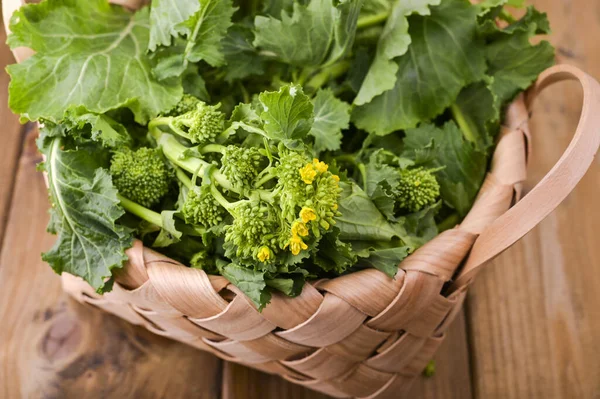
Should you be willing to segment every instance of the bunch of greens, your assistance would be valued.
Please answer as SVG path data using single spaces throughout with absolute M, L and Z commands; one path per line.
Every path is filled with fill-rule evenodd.
M 503 107 L 553 62 L 553 48 L 545 41 L 532 45 L 529 39 L 550 30 L 545 15 L 528 7 L 517 20 L 506 10 L 506 0 L 487 0 L 475 6 L 466 0 L 184 0 L 173 2 L 158 0 L 135 12 L 98 0 L 48 0 L 23 7 L 11 17 L 10 47 L 29 47 L 37 53 L 22 63 L 10 66 L 10 106 L 23 119 L 43 123 L 38 146 L 47 159 L 41 167 L 47 174 L 52 209 L 49 230 L 59 236 L 53 248 L 42 256 L 57 271 L 79 275 L 100 292 L 110 290 L 112 269 L 122 267 L 134 238 L 189 266 L 225 276 L 262 308 L 275 290 L 296 296 L 307 279 L 336 276 L 372 266 L 393 277 L 400 261 L 444 229 L 454 227 L 469 210 L 482 183 L 500 124 Z

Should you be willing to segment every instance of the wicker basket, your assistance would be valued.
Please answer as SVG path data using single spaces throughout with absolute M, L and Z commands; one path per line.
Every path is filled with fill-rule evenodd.
M 592 78 L 574 67 L 562 65 L 546 70 L 533 87 L 509 106 L 488 176 L 471 211 L 461 225 L 438 236 L 402 262 L 394 280 L 373 268 L 330 280 L 319 280 L 306 285 L 299 297 L 291 298 L 276 294 L 261 314 L 244 295 L 224 278 L 186 267 L 143 246 L 138 240 L 128 252 L 129 262 L 116 274 L 113 292 L 100 296 L 82 280 L 67 274 L 62 275 L 64 289 L 80 302 L 95 306 L 158 334 L 212 353 L 221 358 L 279 375 L 290 381 L 336 397 L 397 398 L 408 392 L 411 382 L 424 368 L 444 338 L 446 330 L 461 308 L 469 284 L 483 265 L 522 237 L 554 209 L 570 192 L 588 169 L 600 144 L 600 85 Z M 529 148 L 528 111 L 530 103 L 540 90 L 552 83 L 568 79 L 579 80 L 585 97 L 580 122 L 572 142 L 556 165 L 524 198 L 520 200 Z M 4 0 L 4 18 L 21 5 L 19 0 Z M 14 53 L 19 62 L 32 53 L 26 49 L 19 49 Z M 134 8 L 144 1 L 119 0 Z

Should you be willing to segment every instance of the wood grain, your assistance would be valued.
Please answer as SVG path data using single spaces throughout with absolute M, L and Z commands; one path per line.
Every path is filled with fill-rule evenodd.
M 600 292 L 597 288 L 600 283 L 600 251 L 595 227 L 600 224 L 600 211 L 597 205 L 600 197 L 600 163 L 596 162 L 572 195 L 536 229 L 488 266 L 472 287 L 468 300 L 468 320 L 475 396 L 479 398 L 591 398 L 600 395 L 600 350 L 597 337 L 600 326 Z M 535 106 L 531 129 L 533 133 L 533 152 L 527 188 L 531 188 L 556 161 L 570 140 L 578 119 L 581 99 L 575 83 L 558 85 L 542 95 Z M 548 13 L 554 33 L 549 39 L 556 46 L 559 61 L 577 65 L 596 78 L 600 78 L 600 56 L 595 38 L 600 37 L 600 2 L 579 0 L 563 2 L 536 0 L 534 4 Z
M 0 57 L 0 121 L 3 123 L 0 131 L 0 139 L 2 144 L 0 146 L 0 244 L 4 235 L 5 225 L 11 197 L 17 163 L 22 140 L 22 134 L 20 134 L 21 126 L 18 121 L 18 117 L 11 112 L 8 107 L 8 89 L 9 77 L 5 69 L 6 65 L 14 62 L 13 56 L 8 47 L 4 44 L 6 40 L 6 36 L 1 19 L 0 21 Z
M 109 397 L 124 398 L 179 397 L 220 398 L 221 362 L 211 355 L 191 349 L 185 345 L 156 336 L 142 328 L 135 327 L 115 317 L 90 307 L 85 307 L 69 299 L 61 290 L 60 279 L 40 258 L 40 252 L 50 247 L 54 239 L 45 232 L 48 204 L 46 191 L 41 174 L 34 169 L 40 158 L 34 145 L 35 131 L 28 134 L 16 177 L 16 182 L 6 235 L 0 259 L 0 378 L 0 398 L 21 398 Z

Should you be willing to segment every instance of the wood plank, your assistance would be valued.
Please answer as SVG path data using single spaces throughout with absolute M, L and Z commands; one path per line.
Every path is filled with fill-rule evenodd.
M 11 112 L 8 108 L 8 91 L 9 77 L 5 69 L 7 65 L 13 63 L 14 59 L 8 47 L 4 44 L 6 40 L 6 35 L 1 19 L 0 22 L 0 60 L 0 121 L 2 121 L 2 126 L 0 132 L 1 143 L 0 148 L 0 244 L 3 238 L 16 169 L 19 154 L 22 141 L 21 126 L 18 121 L 18 117 Z
M 278 376 L 268 374 L 230 362 L 226 362 L 223 370 L 222 399 L 273 399 L 277 398 L 294 399 L 325 399 L 330 397 L 316 392 L 291 383 Z
M 600 251 L 596 226 L 600 226 L 600 210 L 598 206 L 600 195 L 600 162 L 596 162 L 571 196 L 535 230 L 487 267 L 472 287 L 468 300 L 468 325 L 470 330 L 474 392 L 477 398 L 596 398 L 600 390 L 600 349 L 597 338 L 600 327 Z M 575 84 L 566 83 L 549 89 L 538 101 L 531 126 L 533 134 L 533 154 L 527 188 L 531 188 L 552 166 L 566 147 L 576 126 L 581 104 L 580 94 Z M 550 41 L 556 45 L 559 60 L 577 65 L 600 79 L 600 54 L 598 48 L 600 3 L 588 1 L 534 0 L 534 5 L 548 13 L 553 31 Z
M 473 397 L 471 386 L 471 377 L 469 359 L 469 350 L 466 331 L 466 324 L 464 310 L 462 310 L 447 331 L 447 337 L 438 350 L 434 357 L 435 365 L 435 374 L 431 377 L 419 377 L 407 398 L 440 399 L 465 399 Z
M 20 160 L 4 244 L 0 259 L 0 374 L 0 398 L 39 397 L 112 397 L 119 398 L 160 397 L 187 397 L 220 398 L 221 362 L 210 354 L 194 350 L 182 344 L 162 338 L 94 308 L 81 305 L 69 299 L 61 290 L 60 279 L 40 258 L 40 252 L 51 247 L 54 238 L 45 232 L 48 215 L 47 195 L 42 176 L 34 167 L 40 159 L 34 144 L 35 132 L 30 132 L 27 137 L 23 154 Z

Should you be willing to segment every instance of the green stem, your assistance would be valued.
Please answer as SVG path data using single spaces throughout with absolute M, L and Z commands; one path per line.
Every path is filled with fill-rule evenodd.
M 344 155 L 339 155 L 334 158 L 336 161 L 341 162 L 349 163 L 354 164 L 356 163 L 356 156 L 353 154 L 342 154 Z
M 138 204 L 118 194 L 117 195 L 121 205 L 125 210 L 134 215 L 144 220 L 161 228 L 163 228 L 162 216 L 158 213 L 153 211 Z
M 275 199 L 280 192 L 280 189 L 278 189 L 273 191 L 263 190 L 256 190 L 252 193 L 256 193 L 259 199 L 268 203 L 273 204 L 274 204 L 275 200 Z
M 200 154 L 213 153 L 219 153 L 223 154 L 225 152 L 226 148 L 225 146 L 218 144 L 210 144 L 203 146 L 200 150 Z
M 173 124 L 173 117 L 159 117 L 152 120 L 148 125 L 148 129 L 151 131 L 156 129 L 161 126 L 165 126 L 169 128 L 172 132 L 186 139 L 191 141 L 189 134 L 188 134 Z
M 159 146 L 161 146 L 164 154 L 172 163 L 189 172 L 189 173 L 201 175 L 204 173 L 205 168 L 209 166 L 208 163 L 197 158 L 187 157 L 181 157 L 188 148 L 178 142 L 174 136 L 170 134 L 162 132 L 156 128 L 150 131 L 151 135 L 155 138 Z
M 450 108 L 452 115 L 466 139 L 474 144 L 476 141 L 476 137 L 467 120 L 464 115 L 460 109 L 456 104 L 452 104 Z
M 246 103 L 250 103 L 251 101 L 250 95 L 243 84 L 239 83 L 239 87 L 242 94 L 243 102 Z
M 211 188 L 211 193 L 215 200 L 229 212 L 231 213 L 231 210 L 236 206 L 237 202 L 235 203 L 230 203 L 222 194 L 217 188 L 215 185 L 211 185 L 210 190 Z
M 458 214 L 457 213 L 453 213 L 437 225 L 438 230 L 438 234 L 442 232 L 453 228 L 460 222 L 460 218 Z
M 382 13 L 366 16 L 359 18 L 357 22 L 357 28 L 358 30 L 366 28 L 373 26 L 378 25 L 387 20 L 390 14 L 389 12 L 382 12 Z
M 255 183 L 255 187 L 260 187 L 269 181 L 276 177 L 276 175 L 272 173 L 268 173 L 263 176 Z
M 324 68 L 320 72 L 315 75 L 307 82 L 306 86 L 316 91 L 327 83 L 331 80 L 335 80 L 347 72 L 351 65 L 350 60 L 342 60 Z
M 187 188 L 191 190 L 192 189 L 194 185 L 189 177 L 179 167 L 175 167 L 176 172 L 176 176 L 181 183 Z
M 359 163 L 358 165 L 358 169 L 361 175 L 361 176 L 363 183 L 363 189 L 366 193 L 367 191 L 367 177 L 366 168 L 364 164 L 363 163 Z

